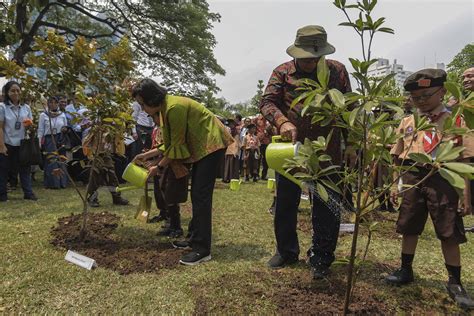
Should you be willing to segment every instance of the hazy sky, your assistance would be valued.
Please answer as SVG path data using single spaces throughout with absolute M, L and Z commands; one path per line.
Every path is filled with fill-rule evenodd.
M 297 1 L 283 0 L 276 1 L 254 0 L 209 0 L 211 11 L 220 13 L 222 17 L 221 22 L 214 25 L 213 33 L 218 42 L 214 52 L 219 63 L 226 71 L 226 76 L 216 77 L 218 85 L 222 90 L 219 95 L 233 103 L 250 99 L 255 93 L 258 79 L 262 79 L 266 84 L 272 70 L 280 64 L 291 59 L 286 53 L 286 48 L 294 42 L 296 31 L 299 27 L 310 24 L 318 24 L 324 26 L 328 34 L 328 41 L 336 47 L 336 52 L 328 57 L 343 62 L 351 72 L 348 57 L 361 57 L 361 50 L 358 38 L 353 30 L 347 27 L 337 26 L 345 21 L 343 13 L 332 4 L 333 0 L 301 0 Z M 385 26 L 395 29 L 395 35 L 382 33 L 376 34 L 372 51 L 373 56 L 394 59 L 407 70 L 414 71 L 431 66 L 436 62 L 449 63 L 452 59 L 466 44 L 474 42 L 474 0 L 449 0 L 439 1 L 417 0 L 379 0 L 373 16 L 377 18 L 382 16 L 386 17 Z M 356 1 L 346 0 L 350 4 Z

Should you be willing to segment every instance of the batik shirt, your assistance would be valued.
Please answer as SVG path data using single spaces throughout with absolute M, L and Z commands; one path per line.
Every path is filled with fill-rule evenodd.
M 282 124 L 289 121 L 297 127 L 297 140 L 303 142 L 306 137 L 313 141 L 319 136 L 326 136 L 330 133 L 331 129 L 335 129 L 328 148 L 328 153 L 332 158 L 333 163 L 338 164 L 342 161 L 341 142 L 341 134 L 339 129 L 330 125 L 323 127 L 317 124 L 311 124 L 311 116 L 300 116 L 304 104 L 300 103 L 291 108 L 291 104 L 295 98 L 301 94 L 297 89 L 297 80 L 305 78 L 317 81 L 317 76 L 316 71 L 311 74 L 304 73 L 297 68 L 294 60 L 293 60 L 280 65 L 273 71 L 261 100 L 260 109 L 266 119 L 279 130 Z M 337 89 L 343 93 L 351 92 L 351 88 L 348 74 L 344 65 L 336 61 L 330 59 L 326 60 L 330 73 L 328 87 Z

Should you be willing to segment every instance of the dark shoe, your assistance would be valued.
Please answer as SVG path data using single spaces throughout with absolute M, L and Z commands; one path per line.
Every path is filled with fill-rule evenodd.
M 183 236 L 184 233 L 182 229 L 180 228 L 178 229 L 172 229 L 168 236 L 171 238 L 178 238 L 182 236 Z
M 463 287 L 459 284 L 448 284 L 447 283 L 446 288 L 450 297 L 456 302 L 459 307 L 466 310 L 470 310 L 474 309 L 474 300 L 471 298 L 469 296 Z
M 396 210 L 392 205 L 389 205 L 387 209 L 388 212 L 391 213 L 395 213 L 397 212 L 397 208 Z
M 280 269 L 298 262 L 298 258 L 292 257 L 285 258 L 283 257 L 279 254 L 275 254 L 268 262 L 267 264 L 269 268 L 274 269 Z
M 149 220 L 149 223 L 157 223 L 166 219 L 167 219 L 167 216 L 164 214 L 160 213 L 159 215 L 155 216 Z
M 412 268 L 401 268 L 395 271 L 390 275 L 385 278 L 385 282 L 392 285 L 403 285 L 411 283 L 414 281 L 413 271 Z
M 191 266 L 206 262 L 211 260 L 211 255 L 209 254 L 205 254 L 193 251 L 189 253 L 182 256 L 181 260 L 179 262 L 184 265 L 189 265 Z
M 385 204 L 383 204 L 379 206 L 379 211 L 382 212 L 386 212 L 387 210 L 387 208 Z
M 320 280 L 325 278 L 330 274 L 330 270 L 329 267 L 322 265 L 318 265 L 316 266 L 312 266 L 311 269 L 311 273 L 314 281 L 315 280 Z
M 29 200 L 36 201 L 39 199 L 34 195 L 36 194 L 30 194 L 32 195 L 24 196 L 25 201 L 26 200 Z
M 167 228 L 163 228 L 162 230 L 158 231 L 157 235 L 160 236 L 169 236 L 172 231 L 172 228 L 171 230 L 168 226 Z
M 258 178 L 256 177 L 254 177 L 253 180 L 253 182 L 258 182 Z
M 190 242 L 186 240 L 182 240 L 184 241 L 173 241 L 171 242 L 172 246 L 176 249 L 182 249 L 187 250 L 191 249 Z
M 89 206 L 94 208 L 99 207 L 100 207 L 100 206 L 99 202 L 97 198 L 91 198 L 93 199 L 88 199 L 88 204 Z
M 129 203 L 129 201 L 121 197 L 120 193 L 118 193 L 114 192 L 113 194 L 112 192 L 112 196 L 113 204 L 116 205 L 128 205 Z

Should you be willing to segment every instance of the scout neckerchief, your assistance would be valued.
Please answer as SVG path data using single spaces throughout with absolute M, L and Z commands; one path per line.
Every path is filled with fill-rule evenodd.
M 435 127 L 434 126 L 431 130 L 427 131 L 424 132 L 423 141 L 423 145 L 425 153 L 429 154 L 430 153 L 439 145 L 440 141 Z M 435 114 L 431 114 L 429 113 L 425 114 L 428 118 L 430 122 L 432 124 L 437 122 L 444 114 L 448 112 L 448 110 L 443 105 L 443 107 L 439 113 Z M 461 126 L 461 119 L 459 115 L 456 119 L 455 125 L 459 127 Z

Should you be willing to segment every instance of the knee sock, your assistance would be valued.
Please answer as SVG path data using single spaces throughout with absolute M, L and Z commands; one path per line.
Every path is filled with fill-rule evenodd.
M 413 260 L 414 258 L 414 254 L 408 254 L 402 253 L 401 256 L 401 267 L 403 268 L 407 268 L 411 269 L 412 267 Z
M 461 267 L 459 266 L 453 266 L 446 264 L 445 265 L 447 269 L 449 278 L 448 280 L 448 284 L 457 284 L 461 285 Z

